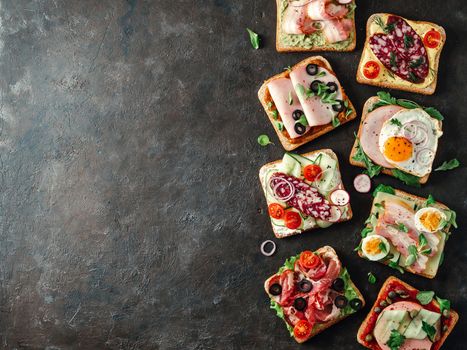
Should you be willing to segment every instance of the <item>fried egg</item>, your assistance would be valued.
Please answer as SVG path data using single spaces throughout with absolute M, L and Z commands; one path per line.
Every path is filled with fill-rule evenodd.
M 381 260 L 388 255 L 390 248 L 389 243 L 385 237 L 375 234 L 365 237 L 362 241 L 362 251 L 364 256 L 370 260 L 373 261 Z
M 438 139 L 442 134 L 440 121 L 433 118 L 421 108 L 401 110 L 395 114 L 383 124 L 379 137 L 379 148 L 386 161 L 396 168 L 415 176 L 422 177 L 431 172 L 433 162 L 437 148 L 438 143 Z
M 419 231 L 424 232 L 428 232 L 433 233 L 441 229 L 446 219 L 446 215 L 440 210 L 436 208 L 432 207 L 428 207 L 420 209 L 416 212 L 415 217 L 415 226 Z

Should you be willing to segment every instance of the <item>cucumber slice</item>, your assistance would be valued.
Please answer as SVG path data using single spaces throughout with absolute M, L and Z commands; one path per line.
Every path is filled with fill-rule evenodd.
M 300 165 L 300 163 L 293 157 L 288 153 L 285 153 L 282 160 L 280 165 L 279 168 L 280 171 L 286 173 L 286 174 L 290 174 L 297 165 L 297 164 Z
M 326 195 L 338 185 L 340 181 L 340 176 L 337 170 L 337 161 L 325 153 L 321 153 L 316 157 L 317 163 L 323 171 L 322 176 L 320 180 L 314 183 L 314 186 L 319 190 L 321 194 Z
M 331 222 L 325 221 L 318 219 L 317 218 L 316 223 L 320 228 L 326 228 L 330 227 L 333 223 Z

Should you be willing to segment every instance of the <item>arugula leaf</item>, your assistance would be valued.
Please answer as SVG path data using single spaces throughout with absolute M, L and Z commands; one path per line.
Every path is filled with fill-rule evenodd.
M 380 242 L 378 246 L 379 250 L 381 250 L 381 252 L 386 253 L 387 253 L 387 249 L 386 245 L 382 242 Z
M 456 224 L 456 219 L 457 215 L 455 211 L 453 210 L 449 210 L 450 215 L 448 221 L 448 223 L 452 225 L 453 227 L 457 229 L 458 227 L 457 222 Z
M 333 127 L 338 127 L 340 125 L 340 121 L 338 117 L 337 116 L 333 116 L 332 119 L 332 123 Z
M 302 114 L 300 118 L 296 121 L 306 127 L 307 126 L 309 125 L 307 120 L 305 116 L 305 115 Z
M 274 120 L 275 118 L 275 121 L 278 117 L 278 111 L 277 110 L 273 110 L 271 113 L 273 117 Z
M 401 347 L 405 340 L 406 339 L 404 335 L 403 335 L 395 329 L 391 331 L 391 334 L 387 343 L 385 344 L 389 346 L 391 350 L 399 350 L 400 346 Z
M 419 240 L 418 240 L 420 248 L 421 247 L 422 247 L 426 245 L 428 243 L 426 238 L 424 234 L 422 232 L 419 236 Z
M 315 76 L 318 77 L 323 77 L 327 74 L 326 73 L 324 70 L 320 72 Z
M 344 281 L 345 286 L 344 291 L 344 296 L 345 296 L 347 300 L 351 300 L 360 297 L 352 286 L 350 276 L 346 268 L 342 268 L 339 277 L 343 279 Z M 341 312 L 342 315 L 346 315 L 351 314 L 355 312 L 356 311 L 349 306 L 351 305 L 347 305 Z
M 372 232 L 373 230 L 373 228 L 371 227 L 365 227 L 361 232 L 361 237 L 363 238 L 367 237 L 368 233 Z
M 432 107 L 423 107 L 424 111 L 430 115 L 432 117 L 436 119 L 441 121 L 445 119 L 444 118 L 442 114 L 436 109 Z
M 290 105 L 294 104 L 293 103 L 292 91 L 289 91 L 288 98 L 288 104 Z
M 436 333 L 436 328 L 426 322 L 422 320 L 422 329 L 428 336 L 431 341 L 434 342 L 434 338 Z
M 376 282 L 376 277 L 370 272 L 368 272 L 368 282 L 372 284 L 375 284 Z
M 402 274 L 404 274 L 404 270 L 399 266 L 399 264 L 393 261 L 389 261 L 388 266 L 399 271 Z
M 416 176 L 406 173 L 398 169 L 392 169 L 392 174 L 397 178 L 406 184 L 412 186 L 416 187 L 420 187 L 420 178 Z
M 408 248 L 409 254 L 405 262 L 405 264 L 406 266 L 410 266 L 415 263 L 416 259 L 417 261 L 418 251 L 415 245 L 410 245 Z
M 395 125 L 401 127 L 402 127 L 402 123 L 396 118 L 392 118 L 390 121 L 390 124 Z
M 379 184 L 375 189 L 373 192 L 373 197 L 377 197 L 376 196 L 378 192 L 382 192 L 390 194 L 395 195 L 395 189 L 389 185 Z
M 396 103 L 400 106 L 405 108 L 412 109 L 417 108 L 421 108 L 421 106 L 415 102 L 405 99 L 397 99 Z
M 416 296 L 417 300 L 423 305 L 427 305 L 428 304 L 432 301 L 435 294 L 433 291 L 419 291 Z
M 301 84 L 300 85 L 299 83 L 295 85 L 295 91 L 300 95 L 304 97 L 306 97 L 306 91 L 305 87 Z
M 259 35 L 250 29 L 248 27 L 247 29 L 249 36 L 251 44 L 254 49 L 259 49 L 259 45 L 260 41 Z
M 425 207 L 430 205 L 436 203 L 436 201 L 432 195 L 430 193 L 427 199 L 424 204 Z
M 443 162 L 443 164 L 434 170 L 437 171 L 445 171 L 454 169 L 458 167 L 459 167 L 460 163 L 456 158 L 452 159 L 453 160 Z
M 282 122 L 278 121 L 276 121 L 276 127 L 277 127 L 279 131 L 283 131 L 284 127 Z
M 297 259 L 298 260 L 300 256 L 300 254 L 296 254 L 298 255 L 292 256 L 285 261 L 282 267 L 279 268 L 278 272 L 279 274 L 288 269 L 292 270 L 294 269 L 294 265 Z
M 440 310 L 442 314 L 443 314 L 445 310 L 449 311 L 451 306 L 450 301 L 446 299 L 438 298 L 440 297 L 436 296 L 436 299 L 440 306 Z
M 345 116 L 346 118 L 351 114 L 353 113 L 353 109 L 351 108 L 347 108 L 346 113 L 345 111 Z
M 259 135 L 257 139 L 258 144 L 259 144 L 264 147 L 272 143 L 267 135 L 261 134 L 263 135 Z
M 354 160 L 363 162 L 365 165 L 366 169 L 364 172 L 368 174 L 371 178 L 379 174 L 382 168 L 381 166 L 378 166 L 374 164 L 371 160 L 364 152 L 360 144 L 358 137 L 356 137 L 357 143 L 357 151 L 355 155 L 353 157 Z
M 408 233 L 408 229 L 407 226 L 406 226 L 402 223 L 397 223 L 399 224 L 395 224 L 389 225 L 392 227 L 401 232 Z

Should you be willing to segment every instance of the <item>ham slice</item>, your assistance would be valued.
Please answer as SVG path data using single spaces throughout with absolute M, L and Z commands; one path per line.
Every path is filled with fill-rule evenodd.
M 284 13 L 282 21 L 282 29 L 284 33 L 289 34 L 310 34 L 314 33 L 318 29 L 313 25 L 314 21 L 310 19 L 307 15 L 307 5 L 301 6 L 288 6 Z
M 309 97 L 300 94 L 298 96 L 309 125 L 312 126 L 324 125 L 330 123 L 333 116 L 338 114 L 333 110 L 331 105 L 327 103 L 323 103 L 318 95 Z M 319 73 L 324 71 L 326 74 L 322 77 L 311 76 L 306 71 L 306 65 L 300 65 L 292 70 L 290 74 L 290 78 L 294 87 L 297 88 L 297 84 L 302 85 L 305 89 L 309 89 L 311 82 L 317 79 L 326 84 L 330 82 L 336 83 L 338 87 L 337 93 L 335 99 L 342 100 L 342 88 L 334 74 L 333 74 L 325 68 L 319 66 Z
M 395 105 L 386 105 L 378 108 L 368 114 L 362 124 L 362 131 L 360 137 L 360 143 L 363 150 L 368 157 L 375 163 L 389 169 L 394 167 L 386 161 L 379 149 L 379 135 L 384 122 L 391 118 L 396 113 L 405 108 Z
M 323 33 L 328 43 L 333 43 L 342 41 L 348 39 L 352 30 L 354 25 L 352 19 L 335 19 L 333 20 L 328 20 L 323 23 Z
M 308 4 L 307 11 L 308 17 L 313 20 L 326 20 L 342 18 L 348 13 L 348 9 L 345 5 L 337 4 L 329 0 L 315 0 Z
M 291 80 L 287 78 L 278 78 L 280 79 L 275 79 L 268 83 L 268 88 L 275 105 L 281 117 L 283 124 L 289 135 L 293 139 L 302 136 L 296 132 L 294 127 L 296 122 L 293 118 L 292 115 L 295 110 L 303 110 L 292 84 Z M 292 100 L 292 104 L 289 104 L 289 94 L 291 94 Z M 310 129 L 310 127 L 306 127 L 304 134 Z

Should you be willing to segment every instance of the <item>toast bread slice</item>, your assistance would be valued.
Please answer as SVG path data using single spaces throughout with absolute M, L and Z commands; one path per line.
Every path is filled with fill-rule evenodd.
M 311 334 L 310 338 L 301 341 L 295 338 L 295 340 L 300 343 L 307 341 L 323 331 L 344 319 L 353 314 L 354 313 L 346 315 L 340 315 L 336 318 L 328 322 L 320 324 L 315 325 Z M 362 302 L 362 310 L 366 303 L 364 298 L 362 294 L 351 279 L 349 279 L 350 285 L 355 291 L 358 297 Z M 316 250 L 319 254 L 323 254 L 327 251 L 332 252 L 337 256 L 337 254 L 333 248 L 329 246 L 324 246 Z M 269 295 L 268 286 L 269 281 L 277 275 L 277 273 L 267 279 L 264 284 L 264 288 L 265 292 Z
M 374 104 L 379 101 L 379 96 L 373 96 L 368 99 L 365 103 L 363 107 L 362 114 L 357 135 L 358 139 L 360 139 L 363 127 L 363 123 L 367 117 L 370 112 L 368 112 Z M 354 157 L 358 150 L 358 143 L 356 138 L 355 140 L 349 157 L 349 161 L 352 165 L 364 168 L 367 168 L 363 162 L 355 160 Z M 394 177 L 391 169 L 386 168 L 382 167 L 381 173 Z M 427 182 L 429 177 L 431 173 L 430 173 L 420 178 L 419 183 L 424 184 Z M 440 122 L 440 126 L 442 127 L 442 122 Z M 435 152 L 436 155 L 436 149 Z
M 302 156 L 306 157 L 318 153 L 325 153 L 331 157 L 336 160 L 337 164 L 336 170 L 340 173 L 339 161 L 336 154 L 330 149 L 322 149 L 302 154 Z M 259 175 L 261 186 L 266 198 L 267 196 L 265 190 L 265 186 L 263 177 L 261 175 L 264 171 L 273 166 L 281 162 L 283 160 L 279 160 L 271 162 L 264 165 L 260 168 Z M 302 231 L 297 230 L 290 234 L 282 234 L 276 231 L 274 226 L 271 221 L 272 227 L 275 237 L 279 239 L 299 234 L 320 228 L 321 227 L 315 227 Z M 347 221 L 351 219 L 353 215 L 350 202 L 349 202 L 348 206 L 347 217 L 344 219 L 340 219 L 335 223 L 343 222 Z M 343 184 L 341 178 L 341 183 L 342 189 L 344 189 Z
M 380 63 L 378 59 L 371 51 L 369 46 L 370 28 L 371 24 L 377 16 L 386 15 L 392 15 L 388 13 L 377 13 L 370 16 L 367 21 L 366 30 L 366 38 L 361 58 L 357 69 L 356 78 L 357 82 L 364 84 L 387 88 L 395 89 L 428 95 L 432 95 L 435 91 L 437 83 L 438 70 L 440 55 L 446 40 L 446 33 L 443 27 L 430 22 L 409 20 L 401 16 L 399 16 L 409 23 L 414 29 L 416 31 L 413 25 L 422 24 L 428 25 L 435 29 L 442 35 L 437 50 L 432 70 L 434 77 L 432 83 L 425 87 L 418 87 L 417 84 L 412 84 L 408 86 L 401 84 L 397 81 L 397 77 L 395 81 L 384 80 L 386 81 L 376 81 L 373 79 L 369 79 L 364 76 L 362 72 L 363 66 L 365 64 L 364 59 L 364 53 L 369 51 L 376 61 Z M 381 69 L 386 69 L 381 63 L 380 65 Z
M 273 103 L 273 101 L 267 86 L 269 82 L 276 79 L 289 77 L 290 73 L 289 71 L 285 71 L 270 78 L 263 83 L 258 92 L 258 97 L 281 143 L 285 150 L 289 151 L 293 150 L 306 143 L 336 128 L 330 123 L 323 125 L 313 127 L 306 133 L 304 135 L 294 139 L 290 138 L 284 127 L 282 132 L 276 125 L 276 121 L 281 121 L 282 119 L 279 113 L 276 120 L 272 115 L 272 111 L 267 104 Z M 321 67 L 327 68 L 334 76 L 335 74 L 329 62 L 323 56 L 312 56 L 296 64 L 292 68 L 303 65 L 312 64 L 316 64 Z M 339 120 L 341 125 L 356 118 L 356 110 L 348 97 L 345 93 L 344 89 L 341 84 L 342 90 L 343 100 L 348 102 L 348 107 L 352 109 L 352 113 L 345 117 L 345 111 L 339 113 L 337 117 Z
M 395 189 L 395 194 L 396 196 L 415 201 L 418 205 L 423 203 L 428 199 L 397 189 Z M 413 274 L 419 275 L 426 278 L 432 279 L 436 276 L 436 272 L 434 275 L 423 272 L 419 273 L 415 271 L 410 267 L 400 267 L 409 272 Z M 449 210 L 449 208 L 444 204 L 440 202 L 436 201 L 432 206 L 440 209 Z M 361 258 L 365 258 L 363 255 L 361 250 L 358 250 L 358 254 Z M 446 232 L 450 232 L 449 231 L 451 227 L 451 224 L 449 224 L 445 227 L 447 228 Z M 390 263 L 387 261 L 383 261 L 382 264 L 387 265 Z M 371 227 L 370 222 L 364 227 Z M 371 207 L 373 208 L 374 199 Z
M 276 0 L 277 15 L 276 26 L 276 50 L 279 52 L 308 52 L 333 51 L 346 52 L 353 51 L 356 46 L 356 34 L 355 17 L 355 13 L 352 14 L 351 18 L 350 18 L 353 22 L 352 40 L 348 46 L 342 49 L 337 49 L 331 44 L 320 46 L 316 46 L 311 48 L 307 48 L 296 46 L 289 46 L 281 43 L 280 36 L 282 29 L 282 25 L 281 16 L 282 18 L 281 9 L 281 4 L 282 0 Z
M 389 276 L 382 286 L 376 300 L 367 316 L 360 327 L 357 334 L 357 341 L 363 346 L 372 350 L 380 350 L 379 346 L 375 344 L 371 344 L 366 341 L 364 337 L 364 333 L 367 328 L 373 313 L 374 308 L 377 307 L 382 300 L 385 293 L 392 282 L 398 282 L 405 288 L 409 291 L 420 291 L 401 280 L 393 276 Z M 449 335 L 452 331 L 458 321 L 459 317 L 458 313 L 454 310 L 450 309 L 450 315 L 452 319 L 449 326 L 447 330 L 443 332 L 442 337 L 438 341 L 436 347 L 432 347 L 433 350 L 439 350 Z M 433 299 L 433 303 L 439 308 L 439 304 L 436 299 Z

